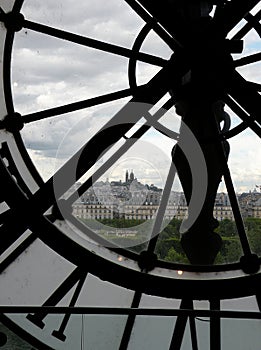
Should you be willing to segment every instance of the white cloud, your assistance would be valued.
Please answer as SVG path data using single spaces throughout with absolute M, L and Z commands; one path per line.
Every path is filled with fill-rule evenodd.
M 250 131 L 245 131 L 239 136 L 234 138 L 230 141 L 231 149 L 229 160 L 229 163 L 233 179 L 237 185 L 238 191 L 249 189 L 253 189 L 256 184 L 261 184 L 261 170 L 260 166 L 261 162 L 261 156 L 260 139 Z

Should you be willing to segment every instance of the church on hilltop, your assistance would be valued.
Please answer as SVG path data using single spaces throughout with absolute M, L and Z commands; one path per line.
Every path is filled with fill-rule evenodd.
M 130 183 L 135 179 L 133 170 L 131 170 L 130 174 L 128 170 L 126 170 L 125 177 L 125 183 L 128 183 L 126 184 Z

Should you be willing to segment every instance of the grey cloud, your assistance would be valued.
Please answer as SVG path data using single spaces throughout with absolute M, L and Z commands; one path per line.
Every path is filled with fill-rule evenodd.
M 16 107 L 23 113 L 27 113 L 59 105 L 76 101 L 128 87 L 127 72 L 127 59 L 108 54 L 56 39 L 27 30 L 23 30 L 16 35 L 13 59 L 13 82 L 19 84 L 13 90 Z M 22 11 L 27 19 L 45 24 L 97 39 L 131 48 L 133 43 L 143 24 L 140 19 L 124 1 L 114 0 L 89 0 L 85 1 L 65 0 L 26 0 Z M 113 103 L 110 108 L 94 108 L 89 111 L 81 111 L 64 116 L 59 116 L 43 122 L 27 125 L 23 133 L 27 147 L 38 152 L 42 157 L 54 158 L 58 148 L 58 157 L 65 160 L 80 144 L 85 142 L 94 132 L 93 126 L 106 121 L 117 109 Z M 166 45 L 155 35 L 149 34 L 142 47 L 143 51 L 169 58 L 170 52 Z M 138 71 L 139 81 L 147 81 L 153 73 L 149 65 L 140 65 Z M 244 76 L 258 77 L 257 69 L 252 66 L 244 70 Z M 76 122 L 86 115 L 88 116 L 86 125 Z M 242 154 L 236 154 L 237 159 L 242 160 Z M 235 176 L 240 180 L 240 171 Z M 236 165 L 240 170 L 240 162 Z M 66 140 L 62 142 L 65 136 Z
M 92 0 L 77 2 L 72 0 L 54 1 L 49 0 L 45 1 L 34 0 L 30 0 L 25 2 L 23 10 L 24 15 L 29 19 L 66 30 L 70 30 L 79 34 L 88 35 L 94 32 L 97 36 L 97 29 L 101 36 L 105 37 L 111 32 L 110 28 L 113 23 L 121 23 L 120 30 L 117 34 L 117 37 L 121 36 L 121 32 L 130 29 L 136 28 L 138 22 L 141 22 L 137 16 L 133 15 L 132 9 L 123 1 L 120 2 L 116 0 L 107 1 L 99 0 Z M 106 23 L 106 27 L 102 26 Z M 102 29 L 98 30 L 100 26 Z
M 50 97 L 50 105 L 44 108 L 55 106 L 55 99 L 59 104 L 72 102 L 121 89 L 128 87 L 127 74 L 127 59 L 70 43 L 27 30 L 24 30 L 16 35 L 15 48 L 13 58 L 13 81 L 19 86 L 14 91 L 14 100 L 20 110 L 27 112 L 37 111 L 44 107 L 39 103 L 39 95 L 41 100 L 46 96 L 47 90 Z M 26 0 L 22 10 L 26 18 L 80 34 L 85 35 L 130 47 L 141 26 L 142 22 L 139 18 L 126 3 L 115 0 L 110 1 L 96 0 L 81 2 L 76 2 L 71 0 L 55 1 L 48 0 L 44 2 L 37 0 Z M 56 86 L 60 82 L 64 82 L 64 100 L 62 96 L 62 91 L 57 91 Z
M 98 75 L 102 75 L 108 72 L 115 73 L 122 71 L 126 71 L 127 60 L 123 58 L 106 53 L 96 52 L 93 50 L 88 49 L 84 50 L 77 48 L 54 48 L 50 47 L 49 50 L 42 53 L 40 49 L 36 48 L 35 50 L 23 49 L 17 50 L 14 55 L 13 63 L 14 67 L 13 80 L 23 78 L 27 84 L 34 82 L 34 79 L 39 80 L 42 82 L 48 81 L 62 80 L 67 81 L 74 80 L 77 74 L 78 79 L 82 77 L 87 78 L 90 80 Z
M 120 2 L 116 0 L 105 1 L 103 0 L 90 0 L 81 2 L 79 1 L 75 2 L 74 0 L 58 0 L 54 2 L 53 0 L 45 0 L 44 2 L 40 0 L 26 0 L 23 8 L 25 13 L 34 19 L 34 20 L 47 18 L 56 19 L 58 22 L 62 20 L 66 23 L 66 22 L 75 23 L 80 23 L 86 19 L 92 19 L 98 21 L 102 21 L 106 18 L 111 18 L 114 16 L 124 15 L 126 12 L 132 11 L 128 5 L 123 1 Z

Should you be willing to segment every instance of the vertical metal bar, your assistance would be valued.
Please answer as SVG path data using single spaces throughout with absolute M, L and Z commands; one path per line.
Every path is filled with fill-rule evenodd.
M 198 350 L 197 334 L 196 327 L 195 317 L 191 316 L 189 316 L 190 327 L 191 337 L 192 346 L 192 350 Z
M 155 222 L 153 228 L 151 237 L 153 238 L 149 240 L 148 251 L 154 251 L 155 249 L 161 228 L 162 223 L 164 219 L 165 212 L 167 207 L 170 194 L 176 173 L 176 168 L 173 162 L 171 162 L 171 164 L 166 182 L 162 195 L 159 207 L 156 216 Z
M 256 300 L 257 300 L 258 307 L 261 313 L 261 289 L 258 289 L 256 296 Z
M 250 247 L 246 233 L 244 223 L 241 214 L 238 202 L 231 175 L 230 170 L 227 163 L 225 146 L 224 142 L 218 142 L 218 151 L 220 158 L 221 165 L 223 170 L 223 174 L 226 186 L 234 217 L 239 237 L 244 255 L 251 256 L 251 251 Z M 219 125 L 217 120 L 215 120 L 217 133 L 217 139 L 219 136 Z
M 134 313 L 133 315 L 129 315 L 126 323 L 123 335 L 119 349 L 120 350 L 127 350 L 131 335 L 133 329 L 136 316 Z M 136 291 L 132 302 L 131 308 L 138 308 L 139 306 L 142 295 L 142 293 L 138 291 Z
M 169 350 L 180 350 L 181 348 L 187 322 L 188 318 L 188 316 L 178 316 L 176 322 L 174 329 L 174 330 L 170 345 Z M 180 309 L 193 309 L 193 302 L 189 300 L 184 300 L 183 298 L 180 305 Z
M 212 317 L 214 316 L 210 317 L 210 350 L 221 350 L 221 321 L 219 317 Z M 214 300 L 210 300 L 210 310 L 220 311 L 220 300 L 216 299 L 212 299 Z
M 229 197 L 237 228 L 238 233 L 243 251 L 244 255 L 251 255 L 251 251 L 247 237 L 245 229 L 244 224 L 239 207 L 239 206 L 234 188 L 230 172 L 227 163 L 224 167 L 224 178 L 228 193 Z

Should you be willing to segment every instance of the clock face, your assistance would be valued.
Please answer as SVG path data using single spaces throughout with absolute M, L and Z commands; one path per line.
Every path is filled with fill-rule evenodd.
M 5 309 L 0 322 L 37 349 L 124 349 L 193 348 L 208 349 L 220 336 L 221 322 L 212 317 L 200 318 L 175 314 L 167 318 L 166 314 L 136 316 L 123 309 L 115 315 L 104 308 L 140 308 L 225 310 L 257 310 L 260 305 L 260 260 L 245 230 L 232 179 L 233 172 L 224 160 L 228 155 L 225 139 L 249 140 L 247 133 L 253 133 L 255 142 L 261 134 L 259 113 L 260 99 L 258 82 L 248 82 L 250 75 L 246 68 L 251 63 L 259 64 L 259 54 L 247 54 L 259 21 L 258 0 L 245 5 L 235 5 L 234 1 L 202 8 L 201 15 L 197 14 L 198 4 L 191 13 L 183 5 L 178 9 L 167 1 L 161 9 L 147 1 L 107 2 L 103 0 L 74 4 L 69 1 L 0 1 L 1 88 L 0 95 L 1 215 L 0 306 L 27 306 L 26 310 Z M 236 227 L 236 241 L 240 247 L 239 255 L 223 264 L 212 264 L 218 234 L 213 233 L 213 241 L 206 241 L 205 235 L 189 243 L 194 249 L 184 247 L 185 261 L 176 256 L 164 262 L 156 255 L 159 242 L 177 213 L 171 200 L 177 171 L 186 196 L 187 176 L 175 161 L 177 144 L 186 160 L 184 167 L 188 169 L 193 187 L 190 193 L 189 217 L 180 228 L 185 232 L 194 229 L 207 205 L 212 163 L 216 173 L 221 168 Z M 220 122 L 218 138 L 217 161 L 209 161 L 207 135 L 203 144 L 197 134 L 209 125 L 205 119 L 196 124 L 190 118 L 191 91 L 196 93 L 199 103 L 192 108 L 206 114 L 205 106 L 210 100 L 206 87 L 215 83 L 214 93 L 220 97 L 212 107 Z M 184 28 L 185 18 L 193 32 L 194 15 L 220 27 L 225 44 L 229 47 L 224 55 L 213 58 L 217 53 L 208 40 L 217 40 L 211 23 L 210 36 L 198 41 L 199 54 L 187 61 L 185 47 L 196 50 L 194 34 Z M 134 229 L 111 227 L 105 219 L 132 219 L 133 211 L 142 209 L 145 201 L 145 210 L 135 222 Z M 253 344 L 260 344 L 256 320 L 251 320 L 251 338 L 243 337 L 246 324 L 242 317 L 240 324 L 242 331 L 241 345 L 249 338 Z M 85 220 L 87 200 L 92 201 L 93 220 Z M 232 320 L 224 319 L 221 329 L 234 328 Z M 10 341 L 0 334 L 0 347 L 8 346 Z M 232 126 L 220 100 L 221 96 L 232 119 Z M 78 307 L 95 307 L 92 311 L 75 311 Z M 70 307 L 55 314 L 52 307 Z M 228 337 L 237 349 L 239 339 Z M 246 48 L 242 53 L 240 39 L 245 40 Z M 240 22 L 248 11 L 246 26 Z M 224 153 L 223 164 L 218 157 L 218 152 Z M 126 177 L 119 182 L 119 176 L 127 170 Z M 172 25 L 171 10 L 178 25 Z M 210 342 L 202 341 L 210 331 Z M 203 89 L 198 95 L 193 84 Z M 240 298 L 238 304 L 233 304 L 234 298 Z M 153 178 L 155 184 L 145 186 Z M 229 55 L 239 51 L 241 56 Z M 201 92 L 206 97 L 200 102 Z M 198 73 L 204 82 L 199 83 Z M 192 262 L 203 257 L 200 263 Z M 174 240 L 180 244 L 180 236 Z M 138 179 L 134 174 L 140 170 Z

